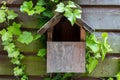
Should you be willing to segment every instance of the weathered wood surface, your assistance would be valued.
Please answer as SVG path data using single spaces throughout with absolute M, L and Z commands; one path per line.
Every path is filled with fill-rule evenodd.
M 118 73 L 120 69 L 119 67 L 120 57 L 114 57 L 110 56 L 112 57 L 107 57 L 106 56 L 105 61 L 99 63 L 95 70 L 94 69 L 93 73 L 89 74 L 90 75 L 84 74 L 85 75 L 78 74 L 75 76 L 73 77 L 80 77 L 84 76 L 97 77 L 97 78 L 102 77 L 109 77 L 113 76 L 117 73 Z M 23 63 L 26 64 L 27 69 L 26 71 L 28 75 L 35 76 L 43 76 L 47 74 L 46 71 L 46 62 L 45 60 L 38 57 L 32 56 L 28 56 L 24 59 Z M 7 56 L 5 56 L 1 54 L 0 57 L 0 74 L 1 76 L 4 75 L 13 75 L 13 69 L 14 65 L 10 63 L 10 62 Z M 1 80 L 1 77 L 0 78 Z
M 5 75 L 1 76 L 0 75 L 0 80 L 19 80 L 19 78 L 15 76 Z M 29 80 L 43 80 L 43 78 L 39 76 L 29 76 Z
M 83 72 L 81 73 L 85 72 L 85 43 L 83 42 L 47 42 L 47 52 L 48 50 L 47 55 L 47 71 L 48 73 L 61 72 L 74 72 L 76 73 Z
M 108 35 L 108 42 L 113 50 L 114 51 L 108 52 L 111 53 L 116 53 L 120 54 L 120 33 L 119 32 L 113 33 L 115 32 L 109 32 Z M 95 33 L 98 39 L 101 39 L 102 38 L 101 35 L 102 32 L 97 32 Z
M 74 0 L 75 2 L 81 5 L 120 5 L 120 0 Z
M 46 64 L 44 59 L 39 58 L 41 57 L 32 56 L 28 56 L 24 58 L 26 59 L 23 60 L 23 64 L 25 64 L 27 68 L 26 71 L 27 74 L 29 75 L 36 76 L 40 76 L 41 75 L 42 76 L 46 74 L 46 68 L 45 64 Z M 10 62 L 10 58 L 9 60 L 8 57 L 4 55 L 0 55 L 0 75 L 13 75 L 13 71 L 14 65 Z
M 6 1 L 7 3 L 8 4 L 12 4 L 10 5 L 16 4 L 20 4 L 18 5 L 23 4 L 21 3 L 25 0 L 0 0 L 0 4 L 2 1 Z
M 120 57 L 110 57 L 112 58 L 107 58 L 102 62 L 103 61 L 99 61 L 99 63 L 95 69 L 92 73 L 86 75 L 86 76 L 97 77 L 111 77 L 109 76 L 114 77 L 114 75 L 116 75 L 120 70 L 119 65 L 120 61 Z
M 87 22 L 85 23 L 89 24 L 92 28 L 97 29 L 105 29 L 116 30 L 120 30 L 120 26 L 119 22 L 120 20 L 120 7 L 114 8 L 106 7 L 108 8 L 100 7 L 86 7 L 88 8 L 83 8 L 83 16 L 82 14 L 83 19 Z
M 86 39 L 86 31 L 82 28 L 84 27 L 80 27 L 80 39 L 81 41 L 85 41 Z
M 119 25 L 120 17 L 120 7 L 82 7 L 83 11 L 82 16 L 83 20 L 91 27 L 94 29 L 101 30 L 115 30 L 119 31 L 118 30 L 120 31 L 120 23 Z M 31 29 L 35 28 L 37 29 L 41 27 L 42 26 L 37 25 L 39 24 L 39 20 L 36 16 L 32 17 L 34 16 L 29 16 L 25 13 L 21 13 L 19 10 L 19 8 L 11 8 L 14 9 L 19 15 L 17 19 L 19 23 L 20 22 L 21 23 L 23 28 L 33 28 Z M 54 23 L 49 23 L 52 24 Z M 45 30 L 46 32 L 46 29 Z
M 120 0 L 110 0 L 112 1 L 106 0 L 101 0 L 103 1 L 99 0 L 88 0 L 90 1 L 86 0 L 74 0 L 75 2 L 81 5 L 119 5 L 120 4 Z M 12 4 L 10 5 L 15 4 L 23 4 L 21 3 L 25 0 L 0 0 L 0 4 L 2 1 L 6 1 L 7 3 L 8 4 Z M 34 1 L 35 1 L 36 0 L 34 0 Z

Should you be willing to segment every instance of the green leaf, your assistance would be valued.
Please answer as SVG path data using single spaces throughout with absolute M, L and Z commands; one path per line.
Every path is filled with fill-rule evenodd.
M 5 19 L 6 15 L 4 11 L 5 10 L 0 10 L 0 23 L 4 23 L 2 22 L 6 21 L 6 17 Z
M 33 15 L 34 14 L 33 5 L 32 1 L 24 1 L 21 7 L 20 6 L 20 11 L 23 12 L 25 12 L 29 14 L 27 15 Z
M 68 1 L 68 5 L 66 7 L 76 8 L 76 6 L 73 1 Z
M 44 57 L 45 56 L 47 51 L 45 50 L 47 49 L 40 49 L 38 52 L 37 56 Z
M 90 58 L 90 63 L 86 65 L 88 70 L 88 73 L 91 73 L 96 67 L 98 63 L 98 60 L 94 59 L 95 58 Z
M 20 65 L 21 63 L 19 59 L 17 58 L 12 58 L 11 61 L 13 64 Z
M 26 31 L 24 31 L 19 37 L 17 40 L 22 43 L 28 44 L 27 45 L 33 41 L 33 37 L 31 33 Z
M 62 3 L 60 3 L 57 5 L 57 9 L 54 11 L 62 13 L 64 12 L 64 7 L 66 6 Z
M 43 7 L 38 5 L 37 7 L 37 4 L 34 8 L 34 13 L 39 14 L 42 12 L 44 12 L 46 9 Z
M 7 28 L 9 32 L 15 35 L 20 35 L 21 34 L 21 30 L 20 29 L 21 25 L 14 22 L 15 23 L 11 24 L 13 25 Z
M 40 34 L 36 34 L 34 35 L 33 36 L 33 40 L 36 40 L 40 38 L 42 36 Z
M 62 78 L 62 80 L 65 80 L 70 77 L 74 75 L 71 73 L 65 73 Z
M 8 53 L 8 57 L 13 58 L 14 57 L 15 58 L 19 58 L 17 57 L 21 54 L 20 53 L 17 49 L 16 51 L 10 52 Z
M 116 75 L 117 79 L 118 80 L 120 80 L 120 72 Z
M 108 80 L 114 80 L 114 79 L 110 77 Z
M 81 15 L 82 11 L 78 9 L 75 9 L 74 12 L 73 12 L 76 18 L 81 18 Z
M 17 67 L 14 68 L 13 71 L 14 69 L 14 74 L 15 76 L 19 76 L 24 74 L 23 69 L 17 66 Z
M 11 19 L 12 20 L 14 19 L 19 15 L 17 14 L 12 10 L 8 10 L 7 13 L 8 14 L 7 19 Z
M 4 29 L 0 31 L 1 36 L 2 35 L 1 39 L 2 37 L 2 41 L 10 41 L 12 38 L 12 34 L 9 32 L 8 32 Z
M 25 12 L 23 11 L 27 12 L 32 9 L 33 5 L 32 1 L 24 1 L 20 9 L 21 12 Z
M 23 54 L 20 54 L 19 57 L 20 61 L 21 60 L 25 57 Z
M 52 11 L 48 10 L 46 10 L 43 12 L 43 16 L 50 18 L 54 15 Z
M 72 27 L 76 21 L 76 17 L 75 16 L 72 12 L 72 9 L 70 8 L 65 8 L 65 11 L 64 16 L 68 18 L 68 19 L 71 23 Z
M 13 52 L 15 47 L 15 44 L 13 43 L 9 43 L 8 45 L 4 45 L 4 50 L 5 50 L 9 53 Z
M 60 1 L 58 0 L 50 0 L 56 3 L 58 3 Z
M 42 5 L 46 5 L 46 4 L 45 0 L 38 0 L 37 5 L 44 6 Z
M 29 80 L 27 75 L 23 75 L 21 78 L 21 80 Z

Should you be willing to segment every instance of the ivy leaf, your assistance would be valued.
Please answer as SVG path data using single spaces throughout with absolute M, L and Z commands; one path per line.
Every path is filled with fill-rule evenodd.
M 7 28 L 9 32 L 10 32 L 15 35 L 20 35 L 21 34 L 21 30 L 20 29 L 21 25 L 14 22 L 15 23 L 11 24 L 13 25 Z
M 88 73 L 91 73 L 95 68 L 98 63 L 98 60 L 94 59 L 95 58 L 90 58 L 90 64 L 88 64 L 86 65 L 88 70 Z
M 62 3 L 60 3 L 57 5 L 57 9 L 54 11 L 59 12 L 61 13 L 64 12 L 64 7 L 66 6 Z
M 54 15 L 50 10 L 46 10 L 43 12 L 43 16 L 50 18 Z
M 76 8 L 76 7 L 73 1 L 68 1 L 68 5 L 66 7 Z
M 76 17 L 75 16 L 72 12 L 72 9 L 70 8 L 65 8 L 65 11 L 64 16 L 67 17 L 70 22 L 71 22 L 72 26 L 73 26 L 76 21 Z
M 44 6 L 42 5 L 46 5 L 46 4 L 45 0 L 38 0 L 37 5 Z
M 0 34 L 2 35 L 1 39 L 2 37 L 2 41 L 10 41 L 12 39 L 12 35 L 9 31 L 8 33 L 4 28 L 1 32 L 0 30 Z
M 20 65 L 21 63 L 19 59 L 17 58 L 12 58 L 11 61 L 13 64 Z
M 21 53 L 17 50 L 9 53 L 8 52 L 8 57 L 12 58 L 15 57 L 13 58 L 18 58 L 18 57 L 20 54 Z
M 75 9 L 74 12 L 73 12 L 76 18 L 81 18 L 81 15 L 82 11 L 78 9 Z
M 6 21 L 6 17 L 5 19 L 6 14 L 5 14 L 4 10 L 0 10 L 0 23 L 4 23 L 2 22 Z
M 4 50 L 5 50 L 9 53 L 13 52 L 15 47 L 15 44 L 13 43 L 9 43 L 9 44 L 4 46 Z
M 114 79 L 110 77 L 108 80 L 114 80 Z M 118 78 L 117 80 L 119 80 Z
M 44 57 L 45 56 L 47 51 L 45 50 L 47 49 L 40 49 L 38 52 L 37 56 Z
M 39 14 L 40 14 L 40 13 L 45 11 L 45 8 L 41 6 L 37 5 L 39 6 L 35 6 L 34 9 L 34 13 Z
M 22 43 L 28 44 L 27 45 L 33 41 L 33 37 L 31 33 L 26 31 L 24 31 L 19 37 L 17 40 Z
M 71 23 L 72 27 L 76 21 L 76 19 L 73 13 L 72 15 L 68 17 L 68 19 Z
M 58 3 L 60 1 L 58 0 L 52 0 L 53 2 Z
M 13 71 L 14 69 L 14 74 L 15 76 L 19 76 L 24 74 L 23 69 L 17 66 L 17 67 L 14 68 Z
M 14 19 L 19 15 L 17 14 L 12 10 L 8 10 L 7 13 L 8 14 L 7 19 L 11 19 L 12 20 Z
M 120 72 L 116 75 L 117 79 L 118 80 L 120 80 Z
M 21 60 L 25 57 L 23 54 L 20 54 L 19 57 L 20 61 Z
M 21 7 L 20 6 L 20 11 L 23 12 L 29 13 L 27 14 L 29 15 L 33 15 L 34 14 L 34 10 L 32 10 L 33 6 L 33 5 L 32 1 L 24 1 Z
M 33 36 L 33 40 L 36 40 L 40 38 L 42 36 L 40 34 L 36 34 L 34 35 Z
M 27 75 L 23 75 L 21 78 L 21 80 L 29 80 Z

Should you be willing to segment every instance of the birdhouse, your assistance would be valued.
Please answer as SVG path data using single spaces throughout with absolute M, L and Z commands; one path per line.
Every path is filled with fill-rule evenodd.
M 64 14 L 56 13 L 56 15 L 41 28 L 37 31 L 41 34 L 45 33 L 47 30 L 47 71 L 48 73 L 65 72 L 81 73 L 85 72 L 85 50 L 86 48 L 85 43 L 86 31 L 91 32 L 94 30 L 86 24 L 82 19 L 77 19 L 75 24 L 72 26 L 70 22 L 62 15 Z

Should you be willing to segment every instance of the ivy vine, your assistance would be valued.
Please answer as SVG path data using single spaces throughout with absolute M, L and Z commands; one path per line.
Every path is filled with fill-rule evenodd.
M 6 50 L 8 54 L 8 56 L 11 60 L 12 63 L 16 65 L 13 70 L 15 72 L 13 72 L 15 76 L 19 76 L 20 78 L 20 80 L 29 80 L 27 75 L 25 72 L 26 67 L 23 63 L 22 65 L 22 60 L 23 60 L 25 56 L 20 52 L 19 48 L 16 47 L 13 39 L 17 38 L 17 42 L 18 40 L 20 43 L 28 45 L 29 44 L 33 41 L 39 39 L 37 38 L 41 38 L 41 36 L 37 34 L 33 35 L 31 32 L 25 31 L 21 31 L 21 24 L 17 23 L 13 21 L 18 15 L 18 14 L 6 7 L 6 2 L 3 1 L 0 10 L 0 23 L 4 23 L 6 24 L 5 28 L 0 31 L 0 33 L 2 41 L 2 45 L 4 46 L 4 50 Z M 56 12 L 63 13 L 63 14 L 71 23 L 72 26 L 76 22 L 76 18 L 81 18 L 82 8 L 78 9 L 74 2 L 73 2 L 69 0 L 67 4 L 65 4 L 59 0 L 36 0 L 38 1 L 34 4 L 31 0 L 29 1 L 24 1 L 20 8 L 20 11 L 26 13 L 30 16 L 37 15 L 39 19 L 39 23 L 40 27 L 44 25 L 50 19 L 51 19 L 54 14 L 52 11 L 54 8 L 55 4 L 57 8 L 55 10 Z M 107 52 L 112 51 L 109 44 L 108 43 L 108 34 L 103 32 L 101 40 L 97 39 L 94 33 L 92 34 L 87 34 L 86 39 L 86 51 L 87 49 L 86 56 L 86 64 L 87 72 L 90 73 L 94 70 L 97 65 L 99 60 L 101 59 L 103 61 L 107 53 Z M 72 77 L 73 74 L 69 73 L 70 74 L 57 74 L 53 77 L 47 76 L 49 77 L 44 78 L 44 80 L 65 80 L 71 77 Z M 39 50 L 37 55 L 41 57 L 44 57 L 46 54 L 46 49 L 45 47 Z M 120 73 L 119 73 L 116 75 L 117 79 L 118 80 L 120 79 Z M 112 80 L 112 78 L 109 78 L 109 80 Z M 58 3 L 60 4 L 57 4 Z
M 7 24 L 4 27 L 0 32 L 1 37 L 2 41 L 2 45 L 4 46 L 4 50 L 6 50 L 8 54 L 8 56 L 11 60 L 11 64 L 12 62 L 15 66 L 16 65 L 13 70 L 15 72 L 13 72 L 15 76 L 19 76 L 20 78 L 20 80 L 28 80 L 28 77 L 25 72 L 25 67 L 24 63 L 23 65 L 21 61 L 23 60 L 25 56 L 20 52 L 19 48 L 17 48 L 14 42 L 14 40 L 16 37 L 18 41 L 22 43 L 28 44 L 32 42 L 32 41 L 37 39 L 40 38 L 40 35 L 37 35 L 37 34 L 33 36 L 31 33 L 31 32 L 24 31 L 22 32 L 20 28 L 21 28 L 21 25 L 20 24 L 13 21 L 18 15 L 17 13 L 16 13 L 12 10 L 8 9 L 8 7 L 6 7 L 6 2 L 4 1 L 3 0 L 2 5 L 0 8 L 0 15 L 1 15 L 0 19 L 0 23 L 2 23 Z

